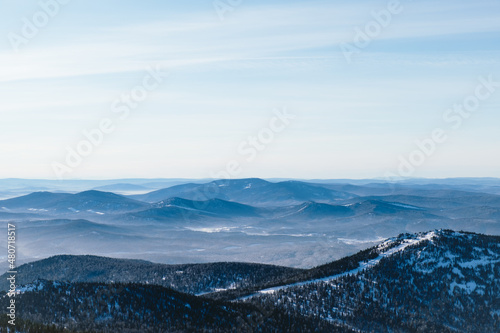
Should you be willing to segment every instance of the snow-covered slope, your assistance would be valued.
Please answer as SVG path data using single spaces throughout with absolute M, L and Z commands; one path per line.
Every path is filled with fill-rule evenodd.
M 271 304 L 286 311 L 291 315 L 317 316 L 323 320 L 346 324 L 363 332 L 374 330 L 378 332 L 400 331 L 405 332 L 427 327 L 426 331 L 485 332 L 500 332 L 500 237 L 450 231 L 446 230 L 410 235 L 406 234 L 386 241 L 377 247 L 379 255 L 371 260 L 360 262 L 357 268 L 332 276 L 261 290 L 244 301 L 256 304 Z
M 338 279 L 343 277 L 360 273 L 364 270 L 375 266 L 384 258 L 386 258 L 398 252 L 405 250 L 407 247 L 418 244 L 424 241 L 429 240 L 436 236 L 436 232 L 428 232 L 430 233 L 420 234 L 413 238 L 402 239 L 389 239 L 378 246 L 377 249 L 380 253 L 376 258 L 359 262 L 359 266 L 357 268 L 338 274 L 321 278 L 305 281 L 259 290 L 257 294 L 264 294 L 273 293 L 276 291 L 294 287 L 303 286 L 309 284 L 321 282 L 326 282 L 331 283 Z M 242 298 L 247 299 L 256 295 L 256 294 Z

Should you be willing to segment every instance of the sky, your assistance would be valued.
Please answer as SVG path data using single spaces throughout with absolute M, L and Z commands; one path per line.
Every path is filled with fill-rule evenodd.
M 188 1 L 0 0 L 0 178 L 95 179 L 124 178 L 218 178 L 273 177 L 311 179 L 425 177 L 500 177 L 500 1 L 364 1 L 192 0 Z

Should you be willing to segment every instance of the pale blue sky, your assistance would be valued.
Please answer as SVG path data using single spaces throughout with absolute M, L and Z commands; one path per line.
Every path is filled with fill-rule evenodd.
M 500 1 L 400 1 L 402 11 L 348 64 L 340 49 L 341 43 L 352 43 L 356 27 L 364 28 L 372 20 L 371 12 L 386 9 L 388 1 L 243 1 L 221 21 L 211 1 L 109 1 L 71 0 L 18 52 L 14 52 L 9 40 L 12 33 L 21 34 L 24 18 L 31 19 L 45 2 L 0 0 L 0 113 L 0 177 L 54 178 L 53 162 L 64 163 L 67 146 L 74 147 L 83 139 L 82 130 L 95 128 L 103 118 L 117 119 L 111 108 L 113 101 L 142 82 L 148 67 L 160 65 L 171 73 L 125 121 L 116 120 L 116 129 L 65 178 L 171 177 L 205 178 L 224 169 L 227 162 L 234 159 L 242 164 L 237 177 L 355 178 L 381 177 L 398 169 L 400 156 L 406 157 L 416 149 L 415 140 L 426 139 L 436 127 L 445 129 L 449 137 L 411 176 L 417 177 L 500 176 L 500 88 L 481 104 L 478 110 L 456 130 L 443 120 L 444 111 L 475 92 L 479 76 L 500 79 Z M 267 126 L 275 108 L 284 108 L 297 117 L 251 162 L 238 153 L 238 145 Z

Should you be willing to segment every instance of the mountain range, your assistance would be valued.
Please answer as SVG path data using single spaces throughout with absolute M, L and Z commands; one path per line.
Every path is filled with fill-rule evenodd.
M 259 179 L 232 180 L 200 181 L 179 184 L 183 180 L 122 180 L 101 182 L 89 181 L 88 187 L 105 189 L 130 190 L 151 189 L 148 193 L 126 195 L 92 189 L 81 192 L 60 192 L 65 185 L 53 185 L 49 182 L 32 181 L 31 187 L 43 187 L 48 190 L 0 200 L 0 221 L 15 223 L 23 237 L 23 252 L 19 259 L 20 263 L 46 258 L 58 254 L 89 254 L 146 260 L 165 263 L 206 263 L 218 261 L 242 261 L 307 268 L 351 254 L 374 245 L 382 239 L 404 232 L 420 232 L 431 229 L 444 228 L 489 234 L 500 234 L 500 195 L 493 193 L 500 182 L 493 179 L 454 179 L 431 182 L 421 180 L 386 183 L 379 181 L 327 181 L 307 182 L 291 180 L 272 181 Z M 6 184 L 6 189 L 29 185 L 30 181 L 12 180 L 0 182 Z M 75 188 L 82 188 L 84 183 L 74 181 Z M 171 184 L 159 190 L 154 188 L 163 184 Z M 5 240 L 0 238 L 0 244 L 5 246 Z
M 4 200 L 0 200 L 0 222 L 16 226 L 17 246 L 18 318 L 18 329 L 22 332 L 382 332 L 499 332 L 500 296 L 500 181 L 492 179 L 407 180 L 390 183 L 379 181 L 317 180 L 313 181 L 245 179 L 231 180 L 156 180 L 78 181 L 65 185 L 43 181 L 0 180 Z M 0 332 L 7 331 L 7 318 L 0 316 Z M 5 274 L 0 280 L 0 289 L 9 289 Z M 3 254 L 1 268 L 7 271 L 7 254 Z M 0 305 L 4 309 L 9 299 L 3 296 Z M 7 247 L 7 238 L 0 238 L 0 246 Z

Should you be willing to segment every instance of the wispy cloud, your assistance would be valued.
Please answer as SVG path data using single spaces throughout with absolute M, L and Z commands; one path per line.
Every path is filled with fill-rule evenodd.
M 350 65 L 346 63 L 338 45 L 352 40 L 357 27 L 362 27 L 372 18 L 370 13 L 385 8 L 387 2 L 369 1 L 276 1 L 247 1 L 221 22 L 210 4 L 202 1 L 186 3 L 167 1 L 155 4 L 112 1 L 102 3 L 99 12 L 97 3 L 73 2 L 18 54 L 13 52 L 5 38 L 0 43 L 0 108 L 3 117 L 0 129 L 15 128 L 2 133 L 2 140 L 15 146 L 0 146 L 4 170 L 0 176 L 27 176 L 29 171 L 40 176 L 51 176 L 50 160 L 63 154 L 65 145 L 79 141 L 83 128 L 94 126 L 102 117 L 109 116 L 112 101 L 138 83 L 145 68 L 154 64 L 170 70 L 172 75 L 113 135 L 74 176 L 97 176 L 98 170 L 110 175 L 119 168 L 122 176 L 141 176 L 149 165 L 148 175 L 202 177 L 231 158 L 238 143 L 259 128 L 273 108 L 286 105 L 294 109 L 300 119 L 245 174 L 272 176 L 281 161 L 286 161 L 291 176 L 324 178 L 356 176 L 360 164 L 371 168 L 362 175 L 381 176 L 387 165 L 417 136 L 440 123 L 443 110 L 469 92 L 478 76 L 499 72 L 500 3 L 496 1 L 400 1 L 405 9 Z M 36 6 L 1 0 L 0 27 L 3 35 L 20 29 L 21 17 L 31 15 Z M 498 119 L 498 115 L 484 110 L 470 124 L 470 130 L 479 132 Z M 465 147 L 472 157 L 473 146 L 483 139 L 473 139 Z M 499 99 L 491 98 L 485 108 L 498 105 Z M 26 150 L 21 160 L 16 148 Z M 442 166 L 453 163 L 439 160 Z M 341 169 L 343 174 L 332 174 Z

